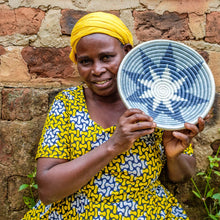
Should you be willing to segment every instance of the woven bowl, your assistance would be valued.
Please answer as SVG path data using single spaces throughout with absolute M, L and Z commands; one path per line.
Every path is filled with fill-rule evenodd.
M 168 40 L 152 40 L 138 45 L 129 52 L 124 58 L 119 68 L 117 81 L 119 92 L 123 101 L 128 108 L 136 108 L 140 109 L 152 117 L 157 124 L 157 127 L 166 130 L 179 130 L 184 128 L 184 123 L 187 122 L 194 124 L 198 123 L 198 116 L 204 118 L 208 113 L 213 105 L 215 94 L 215 84 L 213 76 L 208 66 L 203 58 L 193 49 L 180 42 Z

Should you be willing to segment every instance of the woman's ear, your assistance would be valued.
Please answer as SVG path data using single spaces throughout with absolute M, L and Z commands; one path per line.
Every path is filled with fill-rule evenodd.
M 132 49 L 132 45 L 128 43 L 129 44 L 125 44 L 124 47 L 125 54 L 126 54 Z

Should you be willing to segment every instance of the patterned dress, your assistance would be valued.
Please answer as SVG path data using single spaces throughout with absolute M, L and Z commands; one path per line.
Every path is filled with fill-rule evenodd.
M 130 150 L 116 157 L 83 187 L 78 192 L 63 199 L 46 206 L 40 201 L 36 204 L 36 206 L 25 215 L 23 219 L 50 219 L 54 220 L 62 219 L 66 220 L 69 219 L 84 220 L 88 219 L 95 220 L 128 220 L 136 219 L 140 220 L 167 219 L 188 219 L 184 211 L 178 202 L 170 192 L 162 185 L 158 179 L 164 163 L 164 150 L 162 144 L 162 137 L 163 131 L 156 129 L 154 133 L 138 139 Z M 57 95 L 52 105 L 45 124 L 36 157 L 47 157 L 73 160 L 90 151 L 108 140 L 112 135 L 115 129 L 115 126 L 104 129 L 91 119 L 86 105 L 82 86 L 77 86 L 63 91 Z M 185 153 L 192 154 L 192 149 L 188 149 Z

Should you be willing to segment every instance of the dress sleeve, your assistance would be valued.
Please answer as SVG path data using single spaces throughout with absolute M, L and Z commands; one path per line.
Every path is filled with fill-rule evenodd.
M 38 150 L 36 155 L 36 159 L 40 157 L 47 157 L 51 158 L 68 159 L 69 161 L 70 155 L 69 150 L 70 146 L 69 135 L 69 129 L 70 123 L 68 111 L 69 107 L 68 108 L 69 102 L 69 101 L 65 94 L 61 92 L 55 98 L 51 106 L 45 122 L 40 141 L 38 146 Z

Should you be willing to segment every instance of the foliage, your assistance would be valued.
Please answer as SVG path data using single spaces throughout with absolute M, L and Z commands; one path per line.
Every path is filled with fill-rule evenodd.
M 25 183 L 21 185 L 20 184 L 19 191 L 21 191 L 27 189 L 29 189 L 30 195 L 31 196 L 23 196 L 23 200 L 25 204 L 26 204 L 29 209 L 32 209 L 35 205 L 36 204 L 34 196 L 33 190 L 37 190 L 38 189 L 38 185 L 35 183 L 36 171 L 36 167 L 35 169 L 32 173 L 27 175 L 27 176 L 29 179 L 29 183 Z
M 218 176 L 220 176 L 220 172 L 214 169 L 218 167 L 219 167 L 220 158 L 218 157 L 220 150 L 220 145 L 215 156 L 208 156 L 209 164 L 209 166 L 206 172 L 201 172 L 197 173 L 197 176 L 201 176 L 205 183 L 205 188 L 202 190 L 199 189 L 195 182 L 193 178 L 191 178 L 193 184 L 196 190 L 191 191 L 195 194 L 195 196 L 201 200 L 207 213 L 207 219 L 219 220 L 220 218 L 220 188 L 214 187 L 212 185 L 213 180 Z

